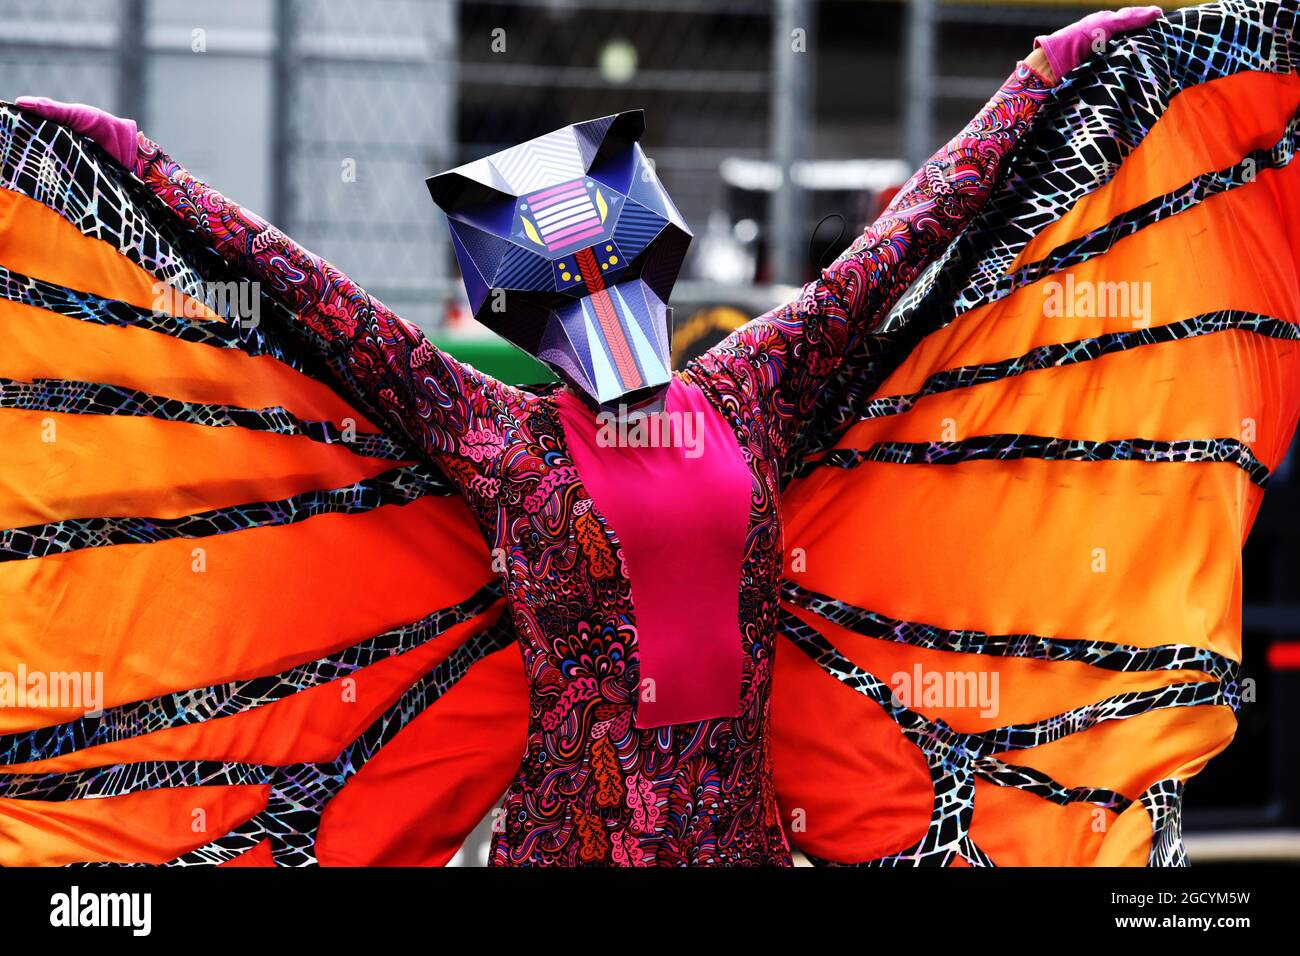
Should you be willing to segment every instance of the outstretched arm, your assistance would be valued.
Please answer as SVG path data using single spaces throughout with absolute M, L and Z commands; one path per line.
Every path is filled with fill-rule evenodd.
M 277 229 L 193 176 L 147 137 L 140 133 L 133 171 L 171 210 L 199 232 L 232 264 L 269 286 L 270 294 L 295 310 L 329 359 L 394 427 L 401 429 L 417 448 L 442 464 L 450 479 L 462 485 L 480 470 L 505 410 L 519 401 L 518 392 L 462 363 L 433 346 L 419 329 L 401 319 L 330 263 L 308 251 Z
M 783 457 L 796 427 L 811 410 L 821 388 L 866 333 L 870 332 L 923 270 L 979 211 L 995 184 L 1005 158 L 1027 128 L 1052 86 L 1050 81 L 1022 62 L 979 114 L 915 173 L 886 209 L 840 257 L 804 288 L 796 299 L 748 323 L 688 367 L 689 373 L 714 381 L 716 387 L 739 393 L 740 400 L 756 410 L 775 453 Z
M 462 492 L 481 497 L 491 496 L 490 464 L 500 446 L 499 429 L 523 397 L 516 390 L 459 362 L 432 345 L 420 330 L 401 319 L 326 260 L 308 251 L 256 214 L 231 201 L 186 170 L 146 136 L 136 132 L 135 124 L 90 107 L 25 97 L 16 104 L 92 137 L 147 186 L 176 214 L 244 274 L 266 285 L 266 291 L 300 315 L 302 338 L 322 354 L 334 370 L 416 449 L 436 461 Z
M 807 417 L 825 383 L 917 278 L 981 209 L 1001 173 L 1005 159 L 1027 129 L 1055 82 L 1091 53 L 1101 51 L 1112 35 L 1143 27 L 1162 15 L 1159 7 L 1131 7 L 1115 12 L 1102 10 L 1037 41 L 1035 50 L 1017 68 L 984 108 L 956 137 L 931 157 L 894 198 L 882 216 L 793 301 L 749 323 L 689 366 L 688 373 L 709 382 L 752 411 L 774 454 L 784 457 L 799 423 Z

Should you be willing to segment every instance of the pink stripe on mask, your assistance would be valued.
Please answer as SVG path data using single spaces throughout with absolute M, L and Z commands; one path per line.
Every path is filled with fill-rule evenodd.
M 569 235 L 576 230 L 581 230 L 586 228 L 584 224 L 548 238 L 548 249 L 556 249 L 580 240 L 600 235 L 603 231 L 603 226 L 598 224 L 593 228 L 575 235 Z
M 561 184 L 530 195 L 526 198 L 530 203 L 548 198 L 552 196 L 559 191 L 573 189 L 582 185 L 582 180 L 576 180 Z
M 532 202 L 531 207 L 534 212 L 541 211 L 559 204 L 566 201 L 576 199 L 580 197 L 586 197 L 586 191 L 579 186 L 568 192 L 560 194 L 546 200 L 538 202 Z

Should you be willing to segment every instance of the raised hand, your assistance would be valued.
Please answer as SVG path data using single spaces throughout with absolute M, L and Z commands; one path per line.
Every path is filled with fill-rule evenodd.
M 1115 11 L 1105 10 L 1095 12 L 1049 35 L 1036 37 L 1035 48 L 1041 50 L 1057 80 L 1063 78 L 1091 53 L 1101 51 L 1112 36 L 1142 28 L 1162 16 L 1163 12 L 1158 6 L 1134 6 Z
M 17 107 L 41 117 L 67 126 L 77 133 L 87 136 L 102 147 L 121 165 L 130 170 L 134 167 L 137 150 L 137 125 L 133 120 L 120 118 L 98 108 L 83 104 L 65 103 L 42 97 L 23 96 L 14 101 Z

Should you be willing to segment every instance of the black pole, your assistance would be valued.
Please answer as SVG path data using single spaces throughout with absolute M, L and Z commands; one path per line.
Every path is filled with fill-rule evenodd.
M 283 230 L 290 230 L 291 199 L 289 181 L 290 177 L 291 147 L 290 135 L 292 102 L 294 13 L 293 0 L 276 0 L 274 29 L 275 47 L 273 58 L 272 99 L 270 114 L 271 126 L 271 222 Z
M 146 81 L 146 35 L 147 21 L 146 0 L 123 0 L 122 15 L 117 47 L 118 61 L 118 102 L 114 107 L 120 115 L 134 119 L 142 130 L 147 126 L 145 87 Z

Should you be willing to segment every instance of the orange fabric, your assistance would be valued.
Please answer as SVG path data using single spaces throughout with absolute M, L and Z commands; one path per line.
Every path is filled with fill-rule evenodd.
M 999 635 L 1023 633 L 1148 647 L 1182 643 L 1240 660 L 1241 549 L 1263 492 L 1235 463 L 1072 462 L 1028 459 L 938 465 L 867 462 L 850 469 L 824 467 L 793 483 L 783 499 L 788 578 L 796 585 L 896 619 Z M 1236 330 L 1122 352 L 923 398 L 906 412 L 858 423 L 838 445 L 862 450 L 880 442 L 953 442 L 983 435 L 1022 434 L 1093 440 L 1239 439 L 1270 469 L 1284 457 L 1300 417 L 1300 351 L 1293 342 Z M 1135 329 L 1133 313 L 1048 315 L 1045 305 L 1049 283 L 1149 282 L 1148 326 L 1160 326 L 1228 308 L 1300 323 L 1300 227 L 1281 211 L 1300 207 L 1300 165 L 1292 163 L 1123 239 L 1108 252 L 964 314 L 920 342 L 875 392 L 875 397 L 907 395 L 938 371 L 1014 358 L 1040 346 Z M 873 701 L 838 682 L 792 644 L 781 641 L 775 667 L 773 750 L 781 809 L 802 808 L 810 825 L 790 839 L 816 856 L 852 863 L 907 849 L 924 832 L 935 795 L 920 752 Z M 1300 102 L 1300 77 L 1245 73 L 1183 92 L 1110 181 L 1029 242 L 1016 269 L 1201 173 L 1231 166 L 1252 149 L 1275 143 Z M 923 716 L 966 733 L 1037 721 L 1123 693 L 1215 678 L 1195 671 L 1117 672 L 1087 665 L 928 650 L 855 634 L 802 609 L 790 608 L 856 665 L 897 688 L 896 674 L 960 672 L 999 678 L 996 715 L 948 699 L 903 701 Z M 1134 801 L 1159 781 L 1189 779 L 1231 740 L 1237 721 L 1226 705 L 1166 709 L 1098 725 L 1037 747 L 994 756 L 1044 772 L 1064 787 L 1108 787 Z M 1137 801 L 1121 813 L 1082 803 L 1063 805 L 976 777 L 971 841 L 997 864 L 1146 864 L 1151 848 L 1151 814 Z
M 1255 182 L 1212 197 L 1178 215 L 1146 227 L 1117 243 L 1109 253 L 1024 287 L 1000 301 L 974 309 L 924 339 L 879 389 L 880 396 L 911 393 L 934 371 L 973 364 L 1000 361 L 1023 354 L 1038 346 L 1134 329 L 1134 315 L 1071 315 L 1067 318 L 1043 316 L 1049 283 L 1059 283 L 1063 291 L 1068 277 L 1096 288 L 1107 281 L 1150 282 L 1150 326 L 1164 325 L 1218 309 L 1234 308 L 1299 323 L 1295 292 L 1300 283 L 1300 225 L 1275 211 L 1300 207 L 1300 167 L 1293 163 L 1280 171 L 1264 170 Z
M 416 680 L 447 658 L 458 646 L 496 617 L 494 612 L 449 630 L 438 638 L 401 655 L 385 658 L 347 677 L 312 687 L 258 708 L 216 720 L 161 730 L 116 742 L 86 748 L 64 755 L 5 768 L 36 773 L 71 770 L 131 761 L 200 759 L 270 764 L 328 761 L 353 740 Z
M 139 417 L 68 414 L 9 409 L 0 419 L 0 443 L 6 450 L 7 462 L 0 476 L 0 527 L 12 527 L 86 516 L 123 516 L 180 517 L 201 508 L 218 508 L 259 500 L 276 500 L 324 487 L 340 487 L 373 477 L 397 466 L 398 462 L 360 457 L 341 445 L 327 445 L 303 436 L 288 436 L 233 427 L 213 427 Z M 97 462 L 94 469 L 78 467 L 87 460 Z M 24 492 L 33 488 L 44 489 L 39 497 Z M 239 471 L 231 472 L 230 462 L 241 462 Z
M 5 356 L 4 376 L 20 379 L 43 377 L 77 379 L 128 386 L 187 401 L 233 404 L 253 409 L 279 404 L 305 419 L 352 419 L 361 433 L 378 430 L 322 383 L 296 372 L 268 356 L 253 357 L 236 350 L 197 345 L 140 329 L 99 326 L 0 299 L 0 354 Z M 170 306 L 169 315 L 181 311 L 195 322 L 220 320 L 203 304 L 168 287 L 105 243 L 85 237 L 52 209 L 14 192 L 0 189 L 0 262 L 9 269 L 53 283 L 152 310 Z
M 5 267 L 32 277 L 104 297 L 120 300 L 144 309 L 153 309 L 167 302 L 183 306 L 186 313 L 201 319 L 217 319 L 204 304 L 174 291 L 141 269 L 107 243 L 86 239 L 78 229 L 52 209 L 19 193 L 0 189 L 0 261 Z
M 393 739 L 328 805 L 319 850 L 324 865 L 444 865 L 459 848 L 461 837 L 480 820 L 483 807 L 501 794 L 519 765 L 527 715 L 526 697 L 518 693 L 524 679 L 517 650 L 509 646 L 472 668 L 468 676 Z M 256 710 L 204 724 L 180 727 L 15 768 L 24 772 L 44 772 L 138 760 L 207 759 L 275 764 L 328 760 L 353 739 L 418 677 L 443 660 L 483 623 L 467 624 L 407 654 L 375 663 L 350 679 L 317 686 Z M 47 804 L 0 799 L 0 864 L 87 860 L 163 862 L 219 836 L 260 809 L 265 801 L 265 787 L 224 787 L 150 792 L 188 794 L 188 798 L 126 805 L 130 830 L 123 832 L 116 817 L 101 817 L 90 812 L 97 804 L 133 799 L 129 797 Z M 50 822 L 42 807 L 56 806 L 70 821 L 62 842 L 41 831 Z M 190 827 L 195 808 L 218 814 L 197 837 Z M 520 751 L 501 744 L 505 740 L 518 740 Z M 93 844 L 96 856 L 84 855 Z
M 269 867 L 274 865 L 274 861 L 269 840 L 263 840 L 251 849 L 230 860 L 219 865 L 226 867 Z
M 975 803 L 976 810 L 971 827 L 972 839 L 1001 866 L 1085 866 L 1093 862 L 1105 844 L 1107 833 L 1114 828 L 1117 813 L 1092 805 L 1079 803 L 1062 806 L 1017 789 L 1000 787 L 977 779 Z M 1129 861 L 1129 865 L 1144 865 L 1146 854 L 1145 845 L 1139 856 Z M 1005 826 L 1002 821 L 1016 820 L 1015 827 Z M 1144 837 L 1149 841 L 1149 819 Z M 992 826 L 984 827 L 984 821 L 991 821 Z
M 1096 866 L 1142 866 L 1146 864 L 1152 840 L 1152 821 L 1146 807 L 1136 804 L 1127 808 L 1111 825 L 1107 839 L 1103 841 L 1091 863 Z
M 1084 363 L 1044 369 L 967 388 L 921 397 L 911 414 L 873 419 L 854 427 L 852 446 L 864 448 L 878 442 L 960 440 L 973 436 L 1004 433 L 1048 435 L 1097 441 L 1133 438 L 1174 441 L 1194 436 L 1240 438 L 1250 433 L 1250 451 L 1271 470 L 1277 468 L 1286 453 L 1299 409 L 1292 385 L 1300 374 L 1300 349 L 1292 342 L 1234 330 L 1113 353 Z M 1226 378 L 1224 369 L 1237 369 L 1241 374 Z
M 998 727 L 1041 720 L 1070 709 L 1078 708 L 1112 695 L 1153 689 L 1183 682 L 1213 679 L 1197 671 L 1111 672 L 1075 662 L 1055 662 L 933 650 L 858 635 L 797 608 L 793 612 L 818 628 L 846 657 L 893 688 L 907 706 L 931 720 L 941 720 L 961 732 L 977 733 Z M 947 675 L 952 671 L 961 675 L 961 683 L 951 686 L 956 698 L 950 699 L 939 693 L 931 675 Z
M 482 807 L 502 794 L 524 758 L 528 698 L 520 692 L 524 679 L 521 657 L 516 647 L 506 647 L 480 662 L 437 703 L 409 725 L 351 780 L 325 810 L 318 849 L 323 865 L 444 865 L 460 847 L 459 835 L 480 823 Z M 501 747 L 502 732 L 518 742 L 518 748 Z
M 998 755 L 1006 763 L 1028 765 L 1045 772 L 1065 786 L 1088 786 L 1112 789 L 1135 801 L 1145 789 L 1162 778 L 1189 779 L 1231 741 L 1237 722 L 1228 707 L 1171 709 L 1105 723 L 1040 747 Z M 1078 804 L 1063 807 L 1023 792 L 978 781 L 971 835 L 975 842 L 1001 865 L 1145 865 L 1150 843 L 1150 819 L 1146 809 L 1136 803 L 1120 814 L 1090 805 Z
M 0 605 L 7 609 L 0 650 L 5 670 L 100 673 L 105 707 L 209 685 L 273 674 L 344 648 L 467 599 L 492 579 L 481 534 L 459 498 L 435 498 L 197 538 L 88 548 L 41 558 L 0 562 Z M 299 437 L 124 416 L 49 413 L 0 408 L 0 442 L 8 451 L 0 476 L 0 527 L 11 528 L 67 519 L 104 517 L 175 517 L 348 485 L 400 465 Z M 342 791 L 321 834 L 327 862 L 444 863 L 506 785 L 522 753 L 527 704 L 518 652 L 509 648 L 471 666 L 467 677 L 392 740 Z M 279 405 L 298 417 L 374 433 L 376 427 L 327 386 L 271 358 L 179 340 L 147 329 L 102 326 L 0 299 L 0 377 L 72 379 L 119 385 L 182 400 L 257 409 Z M 278 765 L 331 760 L 420 678 L 500 615 L 499 604 L 404 654 L 381 659 L 358 672 L 232 716 L 130 737 L 5 770 L 41 774 L 146 760 L 229 760 Z M 222 836 L 266 807 L 268 787 L 258 785 L 153 790 L 100 799 L 42 801 L 0 798 L 0 865 L 102 861 L 165 862 Z M 166 287 L 107 244 L 85 236 L 42 204 L 0 189 L 0 265 L 59 284 L 152 309 Z M 0 735 L 75 720 L 85 709 L 55 703 L 0 708 Z M 264 841 L 226 865 L 269 865 L 270 845 Z M 395 827 L 418 820 L 419 839 L 407 842 Z M 215 321 L 205 309 L 195 321 Z
M 998 755 L 1005 763 L 1030 765 L 1042 770 L 1066 786 L 1095 786 L 1109 788 L 1134 799 L 1155 780 L 1170 777 L 1189 779 L 1230 742 L 1236 730 L 1236 718 L 1227 707 L 1177 708 L 1153 712 L 1122 720 L 1104 722 L 1084 731 L 1034 748 Z M 1133 760 L 1134 754 L 1142 754 L 1142 761 Z
M 933 802 L 929 774 L 922 754 L 904 738 L 896 724 L 874 703 L 828 675 L 802 653 L 782 643 L 776 656 L 772 700 L 773 724 L 772 759 L 783 824 L 791 843 L 813 856 L 842 861 L 867 860 L 904 849 L 924 835 Z
M 376 428 L 323 384 L 297 372 L 268 356 L 251 356 L 240 351 L 186 342 L 141 328 L 96 325 L 0 299 L 0 355 L 4 356 L 4 376 L 15 379 L 60 378 L 118 385 L 184 401 L 234 405 L 253 409 L 280 406 L 304 420 L 329 420 L 342 427 L 349 418 L 359 432 L 375 432 Z
M 869 463 L 848 471 L 824 467 L 786 499 L 786 551 L 802 550 L 807 570 L 786 572 L 792 582 L 895 618 L 998 634 L 1027 633 L 1151 646 L 1177 641 L 1208 647 L 1236 660 L 1240 654 L 1240 547 L 1246 521 L 1261 492 L 1238 467 L 1228 464 L 1029 461 L 981 461 L 939 466 Z M 1169 535 L 1161 516 L 1180 515 L 1180 535 Z M 1189 566 L 1188 555 L 1221 555 L 1219 560 Z M 888 502 L 846 512 L 843 502 Z
M 324 515 L 300 523 L 191 540 L 173 539 L 152 544 L 94 548 L 32 561 L 0 562 L 0 595 L 44 594 L 44 601 L 5 600 L 12 613 L 0 637 L 0 660 L 25 661 L 29 671 L 103 671 L 106 706 L 199 686 L 275 672 L 328 653 L 468 597 L 487 580 L 482 544 L 469 526 L 459 542 L 446 531 L 457 528 L 463 506 L 455 500 L 427 500 L 403 507 L 390 506 L 360 515 Z M 0 731 L 9 732 L 70 719 L 70 708 L 25 708 L 0 708 Z M 115 592 L 136 597 L 125 605 L 79 582 L 113 582 Z M 428 560 L 428 541 L 443 541 L 444 554 L 464 555 L 444 565 Z M 194 572 L 197 548 L 207 570 Z M 257 625 L 232 627 L 232 616 Z
M 1264 73 L 1247 71 L 1183 90 L 1173 97 L 1157 123 L 1121 166 L 1115 177 L 1033 238 L 1022 251 L 1013 269 L 1042 258 L 1054 247 L 1104 225 L 1116 214 L 1180 187 L 1194 177 L 1230 166 L 1252 149 L 1272 147 L 1300 104 L 1300 75 Z
M 148 791 L 93 800 L 51 801 L 0 799 L 0 866 L 56 866 L 79 862 L 135 862 L 161 863 L 212 840 L 252 816 L 266 801 L 266 788 L 261 786 L 210 788 L 182 788 Z

